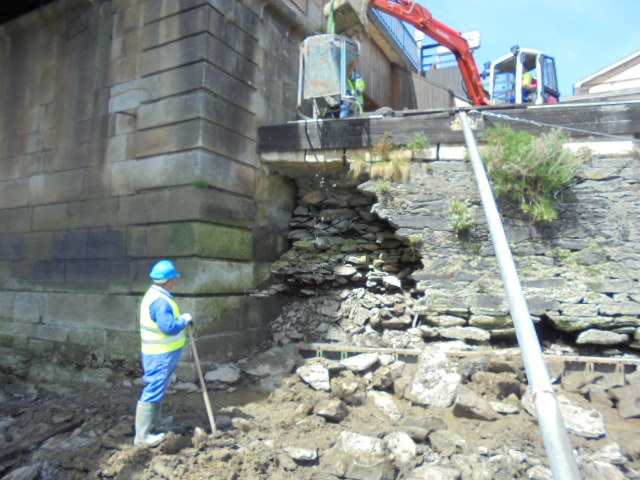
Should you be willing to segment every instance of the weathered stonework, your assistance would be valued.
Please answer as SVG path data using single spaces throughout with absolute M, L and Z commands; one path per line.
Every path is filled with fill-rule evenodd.
M 370 180 L 346 193 L 354 181 L 345 173 L 318 179 L 309 174 L 315 166 L 286 165 L 284 171 L 295 172 L 301 199 L 292 221 L 293 249 L 274 265 L 274 271 L 283 284 L 272 288 L 329 288 L 334 290 L 335 318 L 341 329 L 329 328 L 330 336 L 357 344 L 389 346 L 399 338 L 370 335 L 366 328 L 402 330 L 426 339 L 455 338 L 475 343 L 484 341 L 478 329 L 489 332 L 485 340 L 514 339 L 515 332 L 471 168 L 463 155 L 436 158 L 430 150 L 416 154 L 410 180 L 404 183 Z M 595 156 L 582 169 L 578 183 L 572 188 L 573 199 L 561 205 L 561 218 L 551 224 L 535 225 L 502 201 L 503 219 L 532 317 L 536 323 L 580 345 L 640 348 L 637 339 L 640 328 L 640 230 L 635 219 L 640 208 L 640 162 L 637 156 Z M 387 288 L 370 280 L 394 271 L 384 260 L 392 258 L 380 244 L 366 252 L 367 225 L 358 225 L 366 218 L 373 229 L 385 231 L 379 240 L 388 236 L 401 243 L 398 248 L 413 252 L 421 259 L 421 266 L 399 279 L 402 291 Z M 377 203 L 358 208 L 357 228 L 358 234 L 353 244 L 361 250 L 348 255 L 338 251 L 354 235 L 338 227 L 355 223 L 344 213 L 322 224 L 323 209 L 307 208 L 311 202 L 303 193 L 316 189 L 313 199 L 348 207 L 365 193 Z M 283 316 L 274 324 L 277 342 L 284 343 L 289 339 L 320 341 L 326 329 L 303 330 L 293 315 Z M 457 234 L 449 217 L 451 203 L 464 200 L 471 207 L 473 227 L 468 234 Z M 350 300 L 355 297 L 373 299 L 360 302 L 358 314 Z M 381 296 L 377 299 L 356 292 L 362 289 Z M 335 193 L 336 184 L 345 188 L 341 196 Z M 406 345 L 415 341 L 410 335 L 401 341 Z M 396 254 L 395 271 L 401 272 L 399 258 Z M 324 304 L 320 299 L 313 300 L 320 311 Z
M 266 338 L 268 321 L 278 310 L 280 299 L 245 297 L 268 276 L 268 265 L 284 251 L 294 192 L 291 182 L 262 170 L 256 148 L 258 125 L 280 123 L 294 117 L 299 42 L 323 21 L 318 7 L 305 14 L 287 1 L 265 3 L 257 0 L 104 0 L 73 0 L 53 3 L 0 26 L 0 238 L 0 345 L 79 364 L 91 356 L 136 365 L 138 356 L 137 312 L 140 296 L 148 286 L 148 269 L 160 258 L 172 257 L 183 277 L 176 288 L 184 310 L 195 314 L 202 356 L 212 359 L 242 352 Z

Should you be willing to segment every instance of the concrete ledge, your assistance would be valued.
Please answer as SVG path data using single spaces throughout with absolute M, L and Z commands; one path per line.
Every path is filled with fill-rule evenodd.
M 329 150 L 297 151 L 267 152 L 262 152 L 260 156 L 263 163 L 270 169 L 280 174 L 290 178 L 299 178 L 312 177 L 318 174 L 323 175 L 328 175 L 343 171 L 346 165 L 344 157 L 345 153 L 344 149 L 331 149 Z

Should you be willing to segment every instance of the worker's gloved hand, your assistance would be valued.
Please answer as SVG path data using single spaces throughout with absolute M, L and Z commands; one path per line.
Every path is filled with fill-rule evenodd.
M 191 314 L 189 313 L 185 313 L 181 315 L 178 318 L 186 322 L 188 326 L 193 326 L 194 322 L 194 320 Z

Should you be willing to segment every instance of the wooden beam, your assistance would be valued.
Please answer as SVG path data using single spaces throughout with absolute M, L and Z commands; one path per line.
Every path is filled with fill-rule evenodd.
M 432 144 L 460 144 L 464 142 L 462 131 L 456 129 L 455 116 L 458 109 L 449 110 L 396 112 L 394 116 L 365 116 L 346 119 L 317 120 L 294 122 L 282 125 L 266 126 L 259 128 L 259 151 L 281 151 L 371 147 L 384 140 L 385 135 L 390 134 L 392 143 L 399 145 L 411 143 L 418 132 L 424 134 Z M 477 127 L 480 131 L 495 124 L 505 124 L 516 130 L 525 130 L 535 134 L 561 127 L 567 127 L 570 138 L 583 138 L 591 136 L 597 139 L 597 134 L 602 134 L 604 140 L 609 140 L 611 135 L 629 138 L 640 136 L 640 101 L 590 103 L 521 107 L 507 106 L 474 109 L 483 116 Z

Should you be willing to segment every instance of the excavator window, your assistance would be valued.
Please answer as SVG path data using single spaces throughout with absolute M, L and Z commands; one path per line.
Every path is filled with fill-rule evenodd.
M 559 100 L 560 94 L 557 81 L 557 76 L 554 59 L 543 54 L 541 57 L 541 63 L 543 83 L 543 94 L 545 97 L 545 103 L 555 103 Z

